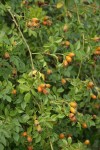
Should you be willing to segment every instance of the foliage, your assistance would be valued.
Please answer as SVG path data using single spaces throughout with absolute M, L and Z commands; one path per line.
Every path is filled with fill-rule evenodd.
M 100 2 L 91 0 L 76 0 L 72 1 L 62 0 L 41 1 L 35 0 L 24 1 L 8 0 L 1 0 L 0 5 L 0 102 L 0 150 L 43 150 L 85 150 L 99 149 L 100 145 L 99 141 L 100 135 L 100 111 L 99 113 L 100 105 L 100 38 L 99 36 L 100 32 Z

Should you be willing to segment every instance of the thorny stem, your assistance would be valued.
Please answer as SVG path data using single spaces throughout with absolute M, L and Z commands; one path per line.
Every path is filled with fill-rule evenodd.
M 27 48 L 29 52 L 31 62 L 32 70 L 34 70 L 34 67 L 32 58 L 32 54 L 29 46 L 20 28 L 16 20 L 14 15 L 13 14 L 9 8 L 8 11 L 10 14 L 19 32 Z

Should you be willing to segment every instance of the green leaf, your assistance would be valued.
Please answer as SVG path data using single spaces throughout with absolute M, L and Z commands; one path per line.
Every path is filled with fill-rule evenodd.
M 34 31 L 32 31 L 32 35 L 36 38 L 37 38 L 37 33 Z
M 56 39 L 55 43 L 59 43 L 63 40 L 61 38 L 57 40 Z
M 25 102 L 28 103 L 30 102 L 31 94 L 30 93 L 26 93 L 24 97 Z
M 31 125 L 27 130 L 27 131 L 30 135 L 33 129 Z
M 62 93 L 64 90 L 62 87 L 57 90 L 58 93 Z
M 67 140 L 69 145 L 70 144 L 72 143 L 72 138 L 70 137 L 69 136 Z
M 26 106 L 26 102 L 22 102 L 21 105 L 22 109 L 24 110 Z
M 10 133 L 6 130 L 4 131 L 3 132 L 6 138 L 10 138 L 11 134 L 10 136 Z
M 89 126 L 95 126 L 95 122 L 91 120 L 92 121 L 88 122 Z
M 34 132 L 33 138 L 37 138 L 38 137 L 38 133 L 39 132 L 35 131 Z
M 25 65 L 21 59 L 17 56 L 13 56 L 15 55 L 11 56 L 10 61 L 12 63 L 16 66 L 17 70 L 21 72 L 25 71 Z
M 16 132 L 19 133 L 19 126 L 16 126 L 15 129 Z
M 30 118 L 29 115 L 26 114 L 22 116 L 22 121 L 26 123 L 29 119 Z
M 66 116 L 64 114 L 60 114 L 56 117 L 60 118 L 64 118 Z
M 0 150 L 4 150 L 4 146 L 0 143 Z
M 69 144 L 68 143 L 67 140 L 63 139 L 62 138 L 62 142 L 65 146 Z
M 6 107 L 4 111 L 5 112 L 5 116 L 8 116 L 9 114 L 8 108 Z
M 51 117 L 51 119 L 52 121 L 56 121 L 57 119 L 57 115 L 53 114 Z
M 58 140 L 58 134 L 57 134 L 53 132 L 52 134 L 51 141 L 52 142 L 54 142 Z
M 22 84 L 26 82 L 25 79 L 21 78 L 23 79 L 19 79 L 18 82 Z
M 4 135 L 2 135 L 1 142 L 2 142 L 5 147 L 6 145 L 6 139 Z M 1 149 L 0 148 L 0 150 L 1 150 Z
M 28 30 L 29 36 L 33 36 L 32 35 L 36 38 L 37 38 L 37 33 L 36 32 L 31 30 L 31 29 Z
M 10 96 L 6 95 L 5 98 L 8 102 L 11 102 L 12 100 Z
M 14 133 L 13 136 L 14 139 L 17 143 L 19 139 L 19 134 L 18 133 Z
M 30 87 L 26 85 L 22 84 L 19 85 L 20 91 L 22 93 L 29 91 L 30 91 Z
M 35 90 L 31 89 L 32 94 L 36 97 L 39 95 L 37 94 L 39 93 L 35 92 Z
M 41 137 L 38 133 L 38 137 L 37 137 L 35 142 L 38 143 L 41 141 Z
M 78 50 L 80 49 L 81 45 L 80 41 L 76 41 L 78 42 L 75 44 L 75 49 Z
M 45 122 L 45 124 L 48 128 L 52 129 L 53 128 L 53 124 L 49 122 Z
M 56 87 L 54 85 L 52 89 L 55 94 L 57 91 Z

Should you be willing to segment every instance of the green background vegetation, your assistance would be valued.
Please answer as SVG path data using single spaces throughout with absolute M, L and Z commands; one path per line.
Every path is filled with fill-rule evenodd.
M 99 150 L 100 146 L 100 110 L 100 54 L 95 54 L 96 49 L 99 47 L 100 52 L 100 1 L 90 0 L 85 1 L 81 0 L 52 0 L 48 1 L 40 0 L 42 1 L 32 0 L 27 1 L 15 0 L 1 0 L 0 5 L 0 150 L 33 150 L 28 148 L 29 145 L 35 150 Z M 71 113 L 70 106 L 70 102 L 75 102 L 77 103 L 77 107 L 75 115 L 75 120 L 71 121 L 69 114 Z M 75 55 L 67 66 L 65 66 L 64 61 L 71 51 Z M 50 84 L 51 88 L 46 88 L 43 92 L 39 92 L 38 89 L 41 84 Z M 38 23 L 32 26 L 30 26 L 32 18 L 38 18 Z M 27 135 L 32 137 L 32 142 L 28 141 L 26 136 L 23 136 L 22 132 L 27 132 Z M 49 15 L 48 22 L 44 22 L 44 17 Z M 90 144 L 85 146 L 84 142 L 85 140 L 89 140 Z M 90 82 L 94 83 L 92 87 L 88 88 Z M 64 138 L 60 138 L 60 133 L 64 133 Z M 86 128 L 82 127 L 83 123 L 87 124 Z M 39 126 L 35 124 L 36 119 L 39 123 Z M 90 98 L 94 94 L 97 98 Z M 67 40 L 69 43 L 69 45 L 65 45 Z M 61 83 L 64 78 L 65 83 Z

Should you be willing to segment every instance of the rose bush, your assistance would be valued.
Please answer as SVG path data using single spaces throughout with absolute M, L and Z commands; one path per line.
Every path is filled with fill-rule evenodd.
M 99 2 L 90 0 L 85 1 L 73 0 L 75 1 L 60 0 L 62 1 L 56 0 L 47 1 L 41 0 L 31 0 L 27 1 L 15 0 L 1 0 L 0 5 L 0 102 L 0 150 L 68 150 L 98 150 L 100 146 L 99 140 L 100 136 L 100 120 L 99 116 L 100 104 L 100 35 L 100 6 Z

